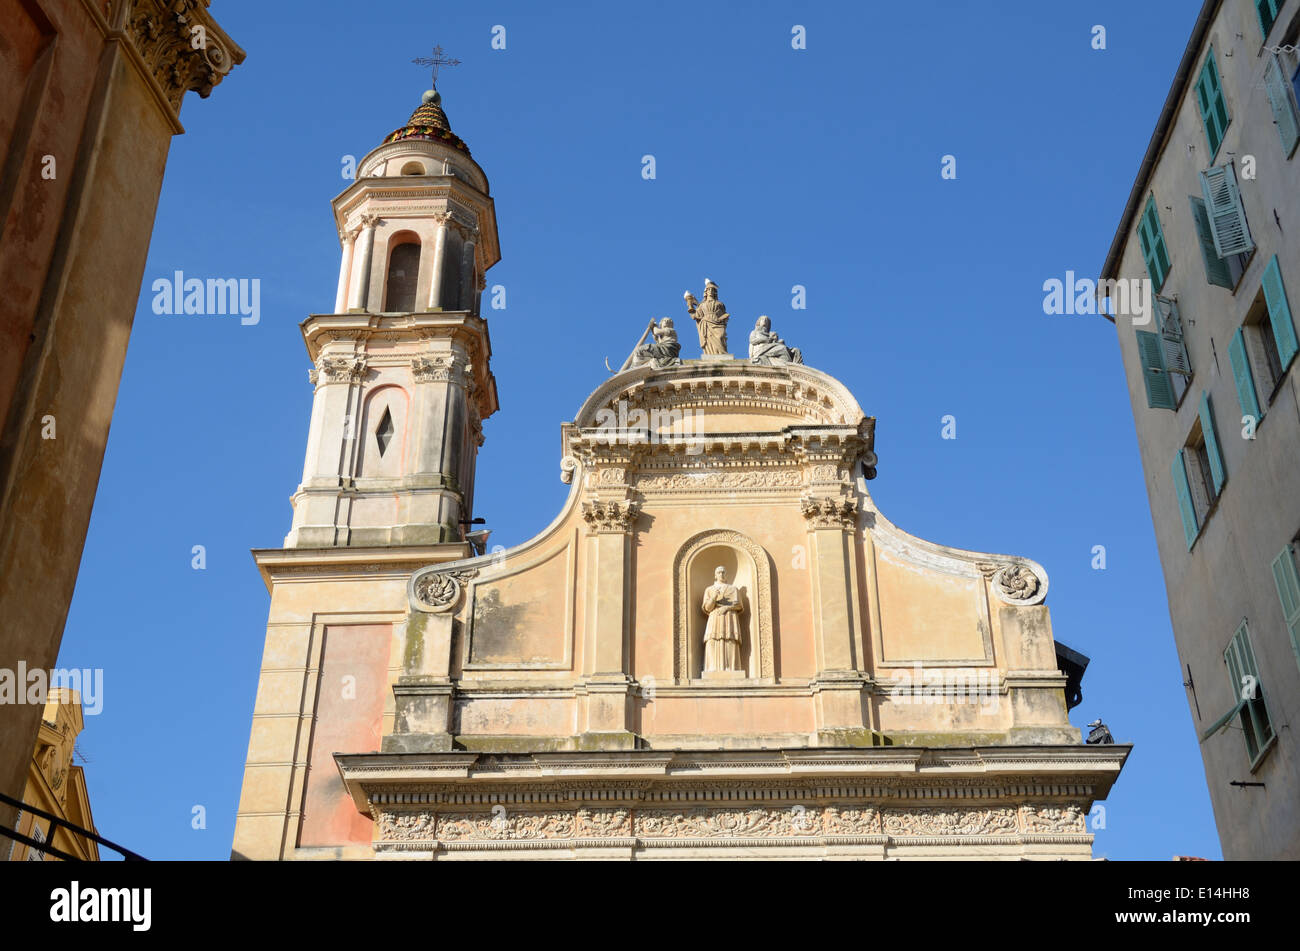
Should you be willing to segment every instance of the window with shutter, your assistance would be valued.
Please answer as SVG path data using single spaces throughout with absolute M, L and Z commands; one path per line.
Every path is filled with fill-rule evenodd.
M 1228 261 L 1219 256 L 1212 234 L 1204 200 L 1195 196 L 1189 196 L 1189 200 L 1205 267 L 1207 282 L 1230 290 L 1235 288 L 1240 272 L 1234 277 L 1230 269 Z
M 1257 665 L 1250 642 L 1247 624 L 1244 620 L 1233 636 L 1224 654 L 1226 666 L 1237 696 L 1236 709 L 1239 717 L 1252 767 L 1257 763 L 1273 739 L 1274 734 Z
M 1138 225 L 1139 243 L 1147 270 L 1156 291 L 1160 290 L 1170 269 L 1170 262 L 1154 199 L 1150 197 Z
M 1210 168 L 1199 174 L 1212 238 L 1220 259 L 1254 249 L 1232 164 Z
M 1154 299 L 1158 330 L 1162 342 L 1163 364 L 1172 386 L 1175 407 L 1180 403 L 1189 386 L 1192 370 L 1185 342 L 1179 310 L 1176 299 L 1155 295 Z
M 1292 155 L 1300 138 L 1300 115 L 1293 90 L 1287 79 L 1285 68 L 1279 54 L 1271 53 L 1266 60 L 1265 75 L 1265 85 L 1284 154 L 1288 159 Z
M 1176 498 L 1184 530 L 1187 547 L 1191 549 L 1199 533 L 1199 526 L 1192 500 L 1190 487 L 1185 464 L 1185 453 L 1181 448 L 1174 456 L 1171 467 L 1171 473 L 1175 489 Z
M 1257 422 L 1262 419 L 1262 412 L 1245 346 L 1244 332 L 1242 328 L 1238 328 L 1229 344 L 1229 357 L 1239 402 L 1243 416 L 1250 416 Z
M 1284 619 L 1289 631 L 1293 650 L 1300 665 L 1300 573 L 1297 569 L 1296 552 L 1297 546 L 1293 543 L 1287 545 L 1272 562 L 1272 572 L 1282 608 Z
M 1296 332 L 1277 257 L 1274 254 L 1265 270 L 1261 282 L 1278 357 L 1283 373 L 1289 367 L 1299 348 Z
M 1199 414 L 1201 425 L 1203 457 L 1208 468 L 1214 497 L 1218 497 L 1226 480 L 1226 471 L 1218 440 L 1213 411 L 1209 393 L 1202 392 Z
M 1255 6 L 1263 37 L 1266 41 L 1276 20 L 1282 4 L 1285 0 L 1255 0 Z
M 1230 121 L 1220 80 L 1213 48 L 1211 47 L 1196 84 L 1196 97 L 1212 160 L 1217 153 L 1225 134 Z
M 1177 405 L 1173 385 L 1165 365 L 1163 341 L 1158 333 L 1147 331 L 1136 331 L 1138 351 L 1149 408 L 1175 409 Z

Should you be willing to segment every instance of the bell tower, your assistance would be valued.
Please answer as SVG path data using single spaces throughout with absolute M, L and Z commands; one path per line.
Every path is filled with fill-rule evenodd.
M 500 259 L 496 220 L 487 177 L 450 126 L 438 92 L 430 89 L 407 122 L 361 160 L 356 180 L 331 202 L 343 250 L 333 312 L 309 316 L 300 327 L 314 367 L 309 375 L 315 389 L 302 482 L 292 498 L 294 514 L 285 549 L 424 545 L 465 540 L 464 524 L 471 518 L 477 450 L 483 441 L 482 421 L 498 409 L 487 324 L 479 312 L 486 271 Z

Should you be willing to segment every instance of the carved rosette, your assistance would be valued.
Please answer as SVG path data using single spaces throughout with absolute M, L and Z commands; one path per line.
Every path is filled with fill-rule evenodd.
M 999 598 L 1008 604 L 1025 605 L 1040 603 L 1044 598 L 1046 593 L 1044 581 L 1032 568 L 1023 564 L 1010 564 L 1001 567 L 992 578 L 993 589 Z
M 360 383 L 367 373 L 367 362 L 364 355 L 332 357 L 322 355 L 318 360 L 315 369 L 310 376 L 313 384 L 323 377 L 325 383 Z
M 821 497 L 806 495 L 800 498 L 801 510 L 811 529 L 830 528 L 852 529 L 856 527 L 857 511 L 857 501 L 852 498 Z
M 459 604 L 464 585 L 477 575 L 477 569 L 463 569 L 442 571 L 434 570 L 417 575 L 413 581 L 412 590 L 417 606 L 429 613 L 447 613 L 455 610 Z
M 632 529 L 639 514 L 640 503 L 630 500 L 592 500 L 582 502 L 582 515 L 592 533 L 627 533 Z
M 196 0 L 134 0 L 127 15 L 126 32 L 149 74 L 172 109 L 178 113 L 185 92 L 192 89 L 205 99 L 233 66 L 243 60 L 245 54 L 224 33 L 206 10 L 207 3 Z

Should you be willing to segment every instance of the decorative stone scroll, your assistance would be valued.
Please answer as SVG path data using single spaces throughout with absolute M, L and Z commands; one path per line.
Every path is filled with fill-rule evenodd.
M 244 53 L 223 32 L 199 0 L 137 0 L 129 14 L 126 32 L 152 78 L 173 110 L 178 112 L 185 92 L 192 89 L 205 99 L 234 65 L 243 61 Z
M 1041 580 L 1033 570 L 1022 564 L 1005 565 L 995 577 L 994 584 L 1000 598 L 1008 603 L 1017 604 L 1026 604 L 1033 603 L 1042 585 Z
M 413 578 L 412 592 L 417 607 L 429 613 L 447 613 L 455 610 L 459 604 L 464 585 L 477 575 L 477 569 L 441 570 L 435 568 L 422 571 Z

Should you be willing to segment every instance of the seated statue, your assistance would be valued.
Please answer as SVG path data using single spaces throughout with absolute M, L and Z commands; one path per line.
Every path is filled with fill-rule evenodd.
M 681 347 L 671 319 L 665 316 L 653 330 L 653 342 L 638 346 L 631 359 L 631 365 L 636 366 L 652 363 L 655 368 L 661 369 L 682 364 L 679 356 Z
M 790 348 L 775 333 L 770 331 L 771 323 L 767 316 L 760 316 L 756 322 L 755 328 L 749 338 L 749 355 L 751 363 L 761 365 L 771 365 L 777 363 L 803 364 L 801 351 L 797 348 Z

